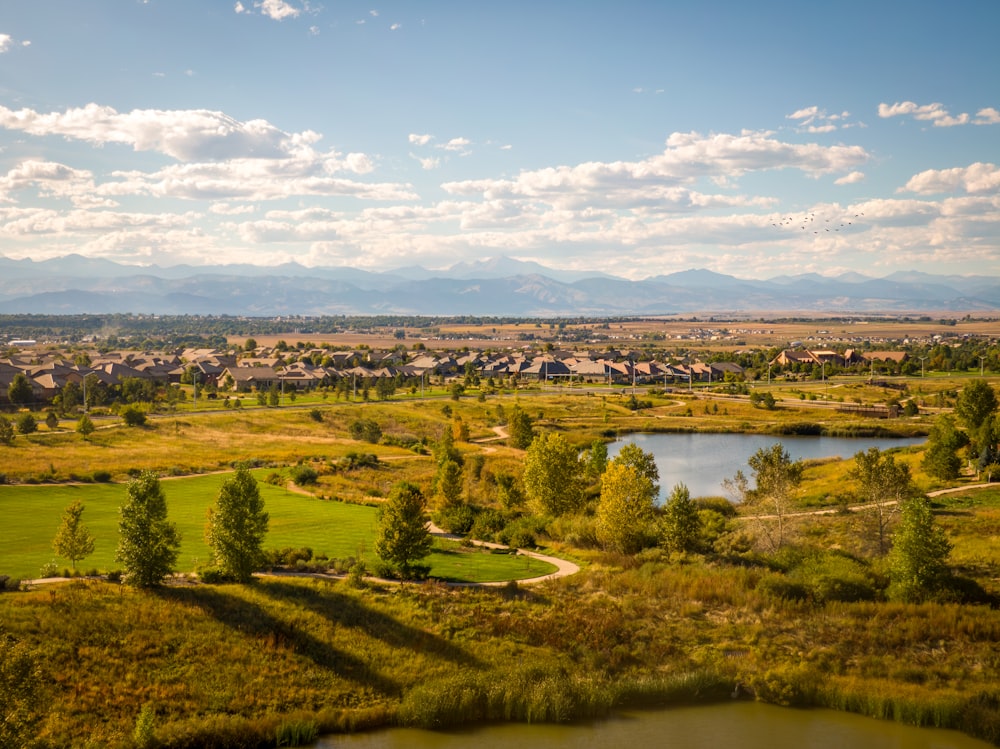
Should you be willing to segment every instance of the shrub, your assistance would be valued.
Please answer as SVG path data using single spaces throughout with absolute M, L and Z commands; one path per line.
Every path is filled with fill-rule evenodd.
M 442 528 L 450 533 L 461 535 L 465 535 L 469 533 L 473 526 L 476 518 L 476 514 L 473 508 L 466 504 L 459 504 L 443 510 L 438 519 L 438 524 Z
M 353 439 L 368 442 L 372 444 L 377 444 L 380 440 L 382 436 L 382 430 L 378 423 L 371 419 L 366 418 L 353 421 L 347 429 Z
M 37 422 L 31 413 L 23 413 L 17 418 L 16 423 L 17 430 L 20 434 L 25 435 L 31 434 L 37 431 Z
M 322 412 L 318 408 L 314 408 L 309 411 L 309 417 L 314 421 L 318 422 L 322 422 L 323 418 Z
M 111 474 L 108 470 L 99 469 L 92 472 L 92 478 L 94 482 L 101 483 L 106 483 L 111 481 Z
M 138 406 L 134 404 L 130 404 L 121 410 L 120 415 L 127 426 L 136 427 L 145 425 L 147 416 L 144 411 Z
M 318 477 L 318 473 L 316 469 L 310 466 L 303 465 L 299 465 L 291 468 L 291 474 L 293 482 L 299 486 L 313 485 L 317 483 Z
M 216 567 L 206 567 L 198 570 L 198 577 L 200 581 L 206 584 L 223 584 L 233 582 L 235 578 Z
M 699 510 L 711 510 L 727 518 L 734 517 L 737 515 L 737 509 L 735 505 L 724 497 L 701 497 L 694 500 Z

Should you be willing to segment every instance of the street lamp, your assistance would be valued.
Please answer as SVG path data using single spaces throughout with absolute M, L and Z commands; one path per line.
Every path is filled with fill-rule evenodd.
M 919 358 L 921 362 L 921 378 L 925 377 L 924 362 L 930 357 L 924 356 L 920 357 Z
M 978 357 L 980 358 L 981 366 L 981 377 L 983 376 L 984 372 L 984 361 L 986 357 L 987 356 L 981 355 Z

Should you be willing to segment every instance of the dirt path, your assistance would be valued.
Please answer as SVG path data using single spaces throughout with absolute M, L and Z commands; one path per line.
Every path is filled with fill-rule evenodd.
M 516 549 L 517 553 L 556 566 L 556 571 L 538 577 L 516 580 L 518 585 L 525 584 L 529 585 L 575 574 L 581 569 L 573 562 L 523 549 Z M 464 537 L 448 533 L 431 522 L 429 529 L 432 535 L 449 540 L 461 541 Z M 471 583 L 451 583 L 450 585 L 465 587 L 490 586 L 502 586 L 507 585 L 509 581 L 499 581 L 497 582 Z M 491 549 L 509 549 L 510 547 L 497 543 L 472 540 L 473 545 Z

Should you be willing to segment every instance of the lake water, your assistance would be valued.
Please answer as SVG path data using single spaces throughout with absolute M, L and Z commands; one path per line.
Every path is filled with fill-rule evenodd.
M 437 732 L 412 729 L 392 729 L 367 733 L 324 737 L 316 746 L 322 749 L 524 749 L 616 749 L 620 747 L 654 747 L 662 749 L 985 749 L 991 745 L 954 731 L 918 728 L 829 710 L 796 710 L 751 702 L 735 702 L 728 704 L 627 713 L 610 720 L 578 725 L 501 724 L 460 731 Z
M 924 443 L 926 438 L 849 438 L 818 436 L 777 436 L 746 434 L 674 433 L 636 433 L 623 438 L 608 446 L 609 458 L 617 455 L 622 445 L 633 442 L 644 450 L 654 455 L 660 475 L 661 496 L 667 496 L 677 483 L 684 483 L 690 491 L 692 497 L 724 495 L 722 481 L 735 475 L 737 470 L 742 470 L 748 479 L 753 479 L 747 461 L 760 448 L 767 449 L 780 441 L 793 460 L 835 457 L 848 458 L 871 447 L 877 447 L 881 450 Z

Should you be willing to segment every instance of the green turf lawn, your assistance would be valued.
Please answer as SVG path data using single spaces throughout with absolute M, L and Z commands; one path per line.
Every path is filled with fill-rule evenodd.
M 124 484 L 90 484 L 78 485 L 0 486 L 0 573 L 23 579 L 37 577 L 42 565 L 54 560 L 60 569 L 69 567 L 68 560 L 57 558 L 51 545 L 65 508 L 76 499 L 84 503 L 83 523 L 95 537 L 95 552 L 79 564 L 82 571 L 96 569 L 104 571 L 119 568 L 114 558 L 118 535 L 118 508 L 126 497 Z M 264 548 L 309 547 L 316 553 L 332 558 L 360 557 L 373 560 L 372 548 L 376 527 L 376 510 L 371 507 L 321 500 L 261 482 L 259 486 L 271 521 Z M 220 474 L 160 481 L 167 498 L 169 520 L 176 523 L 182 537 L 178 571 L 192 571 L 209 563 L 210 551 L 203 538 L 207 508 L 213 504 L 225 475 Z M 463 551 L 453 548 L 437 550 L 428 558 L 433 576 L 456 581 L 487 581 L 517 579 L 550 573 L 553 566 L 522 557 Z

